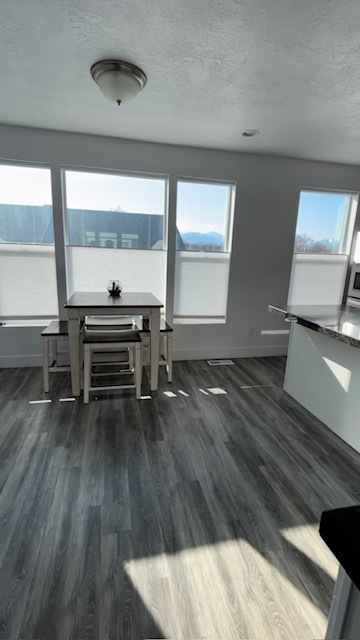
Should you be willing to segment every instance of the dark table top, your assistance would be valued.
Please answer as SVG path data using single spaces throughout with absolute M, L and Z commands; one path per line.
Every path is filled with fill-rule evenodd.
M 323 512 L 321 517 L 320 526 L 320 535 L 358 589 L 360 589 L 360 506 L 352 506 Z
M 80 308 L 84 307 L 103 308 L 119 308 L 120 311 L 122 307 L 153 308 L 156 307 L 160 308 L 164 305 L 151 292 L 122 292 L 120 296 L 111 296 L 106 292 L 75 292 L 67 302 L 65 306 L 67 308 Z
M 292 306 L 285 305 L 281 306 L 269 305 L 267 310 L 282 317 L 288 321 L 296 321 L 302 325 L 350 345 L 355 347 L 360 348 L 360 307 L 348 305 L 312 305 Z

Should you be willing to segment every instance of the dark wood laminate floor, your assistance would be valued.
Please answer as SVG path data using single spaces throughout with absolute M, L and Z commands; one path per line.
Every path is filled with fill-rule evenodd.
M 360 457 L 282 391 L 285 358 L 235 360 L 235 366 L 209 367 L 206 362 L 174 363 L 174 384 L 169 385 L 161 371 L 161 390 L 150 400 L 136 401 L 131 394 L 104 397 L 85 406 L 80 402 L 59 402 L 71 395 L 69 374 L 52 375 L 50 396 L 43 395 L 41 369 L 0 369 L 0 637 L 10 640 L 29 639 L 104 640 L 134 638 L 280 639 L 323 638 L 338 564 L 317 535 L 321 510 L 360 503 Z M 199 390 L 217 386 L 227 391 L 227 395 L 206 395 Z M 161 391 L 181 389 L 190 395 L 167 398 Z M 28 404 L 47 397 L 54 401 L 48 404 Z

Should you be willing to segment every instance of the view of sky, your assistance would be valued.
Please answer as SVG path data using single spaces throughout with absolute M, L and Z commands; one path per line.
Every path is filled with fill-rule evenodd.
M 179 182 L 177 194 L 177 227 L 181 234 L 190 231 L 195 231 L 203 233 L 208 233 L 212 231 L 225 235 L 229 193 L 229 185 L 213 184 L 207 184 L 187 182 Z
M 163 214 L 165 198 L 165 181 L 161 180 L 105 174 L 65 171 L 67 207 L 77 209 L 102 210 L 124 210 L 128 212 L 138 212 L 150 214 Z M 1 202 L 8 204 L 39 205 L 52 204 L 50 169 L 43 169 L 2 165 L 0 172 L 0 186 Z
M 299 235 L 306 234 L 315 240 L 328 239 L 332 238 L 339 241 L 341 233 L 346 205 L 347 195 L 332 193 L 319 193 L 302 191 L 300 198 L 296 233 Z
M 110 174 L 70 171 L 65 172 L 67 206 L 74 209 L 105 210 L 122 210 L 132 213 L 163 214 L 165 199 L 165 181 L 161 179 L 123 176 Z M 228 202 L 229 187 L 225 185 L 179 182 L 178 188 L 177 222 L 180 232 L 194 231 L 205 233 L 213 231 L 224 235 Z M 2 165 L 0 172 L 0 186 L 1 202 L 8 204 L 37 205 L 52 204 L 50 170 L 46 169 Z
M 21 167 L 15 166 L 2 165 L 0 168 L 0 196 L 2 204 L 9 204 L 30 205 L 37 206 L 48 205 L 52 203 L 51 184 L 51 177 L 49 169 Z
M 166 180 L 109 174 L 72 171 L 66 171 L 66 186 L 67 206 L 74 209 L 113 210 L 161 215 L 164 211 Z M 178 185 L 177 212 L 177 227 L 182 234 L 191 231 L 205 233 L 213 231 L 225 236 L 229 192 L 230 186 L 222 184 L 208 184 L 180 181 Z M 347 197 L 343 194 L 302 191 L 300 198 L 296 234 L 305 234 L 316 240 L 327 238 L 339 239 L 341 232 Z M 52 204 L 50 169 L 10 166 L 2 165 L 0 172 L 0 185 L 1 203 L 37 205 Z
M 71 171 L 66 171 L 66 195 L 68 208 L 77 209 L 100 210 L 122 210 L 129 213 L 164 214 L 165 198 L 165 179 L 160 179 L 124 176 L 111 174 L 88 173 Z

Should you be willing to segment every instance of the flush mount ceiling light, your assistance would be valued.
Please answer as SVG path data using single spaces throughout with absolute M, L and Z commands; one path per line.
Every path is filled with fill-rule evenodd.
M 93 78 L 106 98 L 116 103 L 120 106 L 121 103 L 132 99 L 143 89 L 146 84 L 147 80 L 146 76 L 141 69 L 130 63 L 118 60 L 103 60 L 94 64 L 91 68 L 91 74 Z
M 258 130 L 254 129 L 249 129 L 242 132 L 242 136 L 247 137 L 253 137 L 257 135 L 259 135 L 260 132 Z

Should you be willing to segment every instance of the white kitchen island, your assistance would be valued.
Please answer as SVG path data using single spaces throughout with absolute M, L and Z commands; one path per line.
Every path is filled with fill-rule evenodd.
M 338 306 L 301 306 L 279 307 L 269 305 L 269 311 L 282 316 L 291 324 L 290 338 L 284 386 L 284 390 L 357 451 L 360 452 L 360 309 L 346 305 Z

